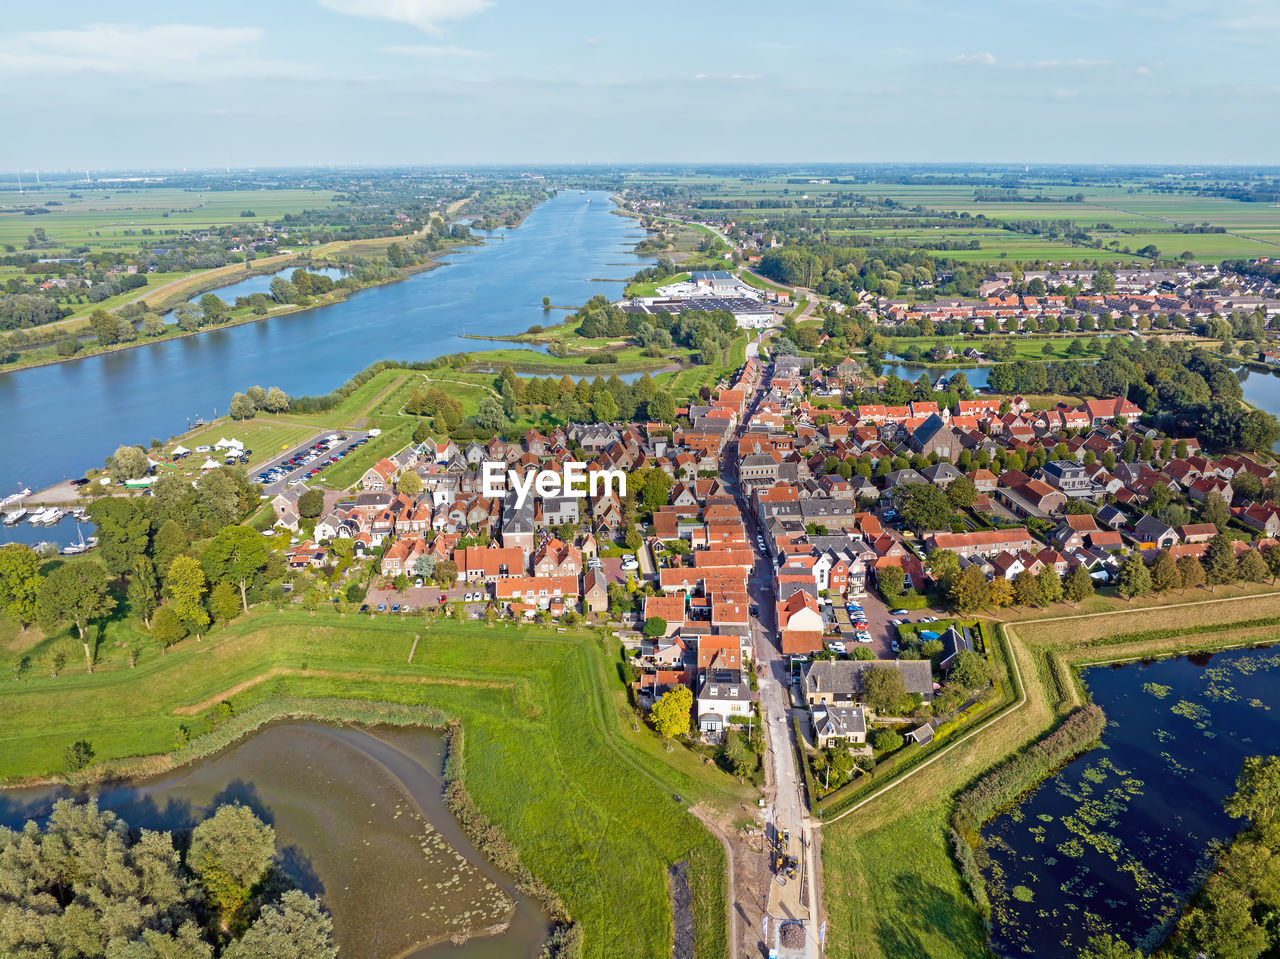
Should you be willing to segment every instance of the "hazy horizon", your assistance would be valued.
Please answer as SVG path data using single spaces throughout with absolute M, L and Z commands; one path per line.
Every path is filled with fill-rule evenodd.
M 651 5 L 643 9 L 573 0 L 537 6 L 501 0 L 294 0 L 266 6 L 231 0 L 215 8 L 185 10 L 150 0 L 107 12 L 86 0 L 70 0 L 56 10 L 27 6 L 8 11 L 0 33 L 0 76 L 22 95 L 6 97 L 0 113 L 13 135 L 0 148 L 0 170 L 133 169 L 509 165 L 514 154 L 522 165 L 714 164 L 731 155 L 763 163 L 917 163 L 943 157 L 954 163 L 1253 165 L 1274 162 L 1280 135 L 1264 118 L 1278 91 L 1269 57 L 1280 37 L 1280 12 L 1262 0 L 1141 2 L 1086 0 L 1066 7 L 1041 0 L 996 0 L 980 6 L 905 0 L 889 8 L 823 4 Z

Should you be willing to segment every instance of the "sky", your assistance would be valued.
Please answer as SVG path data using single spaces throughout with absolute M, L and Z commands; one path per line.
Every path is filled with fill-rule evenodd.
M 1280 161 L 1280 68 L 1280 5 L 1271 0 L 848 0 L 684 0 L 537 0 L 221 0 L 216 4 L 147 0 L 119 4 L 63 0 L 56 3 L 7 5 L 0 29 L 0 170 L 380 165 L 894 162 L 1265 164 Z

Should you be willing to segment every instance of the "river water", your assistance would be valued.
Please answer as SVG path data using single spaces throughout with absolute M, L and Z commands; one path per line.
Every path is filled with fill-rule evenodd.
M 519 228 L 487 235 L 484 244 L 448 255 L 444 266 L 399 282 L 358 292 L 342 303 L 183 338 L 32 369 L 0 374 L 0 496 L 25 485 L 38 489 L 98 465 L 122 443 L 141 444 L 186 430 L 189 420 L 225 411 L 233 393 L 255 384 L 278 386 L 293 395 L 327 393 L 379 359 L 423 360 L 450 353 L 503 346 L 463 338 L 458 334 L 510 334 L 548 320 L 541 304 L 545 295 L 556 305 L 577 306 L 598 293 L 618 299 L 627 277 L 652 260 L 630 252 L 644 233 L 632 219 L 614 215 L 607 193 L 565 192 L 536 207 Z
M 233 306 L 237 297 L 247 297 L 255 293 L 269 293 L 271 282 L 278 277 L 289 280 L 296 268 L 290 267 L 274 273 L 251 276 L 231 284 L 211 291 L 229 306 Z M 308 272 L 326 276 L 336 281 L 342 278 L 344 272 L 335 268 L 314 268 L 304 267 Z M 198 303 L 204 294 L 197 294 L 187 302 Z
M 1093 701 L 1103 708 L 1108 722 L 1099 747 L 1076 759 L 1024 799 L 1017 808 L 996 818 L 982 831 L 992 863 L 984 870 L 992 903 L 992 946 L 998 955 L 1074 959 L 1091 933 L 1109 929 L 1149 954 L 1211 867 L 1214 845 L 1228 840 L 1244 824 L 1227 816 L 1223 807 L 1247 756 L 1272 753 L 1280 731 L 1275 691 L 1280 672 L 1280 650 L 1240 650 L 1089 669 L 1083 674 Z
M 277 861 L 301 889 L 320 898 L 334 917 L 335 938 L 343 956 L 377 959 L 525 959 L 536 955 L 549 927 L 539 908 L 520 894 L 468 841 L 442 799 L 443 738 L 423 729 L 388 727 L 360 730 L 294 722 L 271 726 L 209 759 L 153 779 L 103 787 L 96 792 L 100 807 L 112 809 L 133 828 L 188 830 L 223 803 L 240 802 L 276 829 Z M 0 791 L 0 825 L 19 829 L 24 819 L 45 817 L 65 786 Z M 458 947 L 448 941 L 455 936 L 468 941 Z

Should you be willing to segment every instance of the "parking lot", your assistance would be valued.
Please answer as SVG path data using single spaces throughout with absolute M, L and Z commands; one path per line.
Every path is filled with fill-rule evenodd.
M 371 434 L 361 431 L 322 431 L 306 442 L 274 458 L 262 466 L 252 478 L 263 486 L 263 494 L 274 495 L 291 486 L 317 475 L 325 468 L 341 460 L 367 442 Z

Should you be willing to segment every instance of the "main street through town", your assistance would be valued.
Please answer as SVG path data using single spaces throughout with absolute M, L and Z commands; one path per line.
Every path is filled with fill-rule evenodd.
M 757 536 L 763 533 L 737 477 L 737 442 L 762 399 L 765 379 L 763 375 L 744 411 L 742 422 L 723 450 L 719 474 L 739 505 L 756 557 L 747 589 L 756 612 L 751 618 L 754 667 L 757 673 L 761 719 L 765 730 L 766 758 L 766 833 L 770 840 L 790 839 L 785 851 L 801 861 L 795 880 L 774 876 L 765 910 L 769 923 L 766 950 L 777 947 L 780 924 L 788 920 L 800 920 L 807 933 L 803 950 L 779 950 L 779 956 L 817 958 L 821 951 L 818 942 L 821 900 L 818 830 L 811 827 L 796 767 L 790 694 L 790 666 L 775 641 L 776 632 L 772 558 L 758 544 Z M 748 345 L 747 356 L 755 357 L 768 331 Z M 739 934 L 744 942 L 749 940 L 750 930 Z M 758 938 L 764 930 L 755 930 Z

